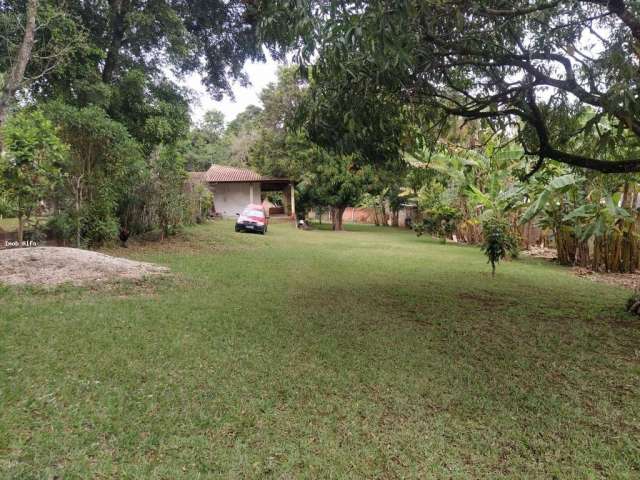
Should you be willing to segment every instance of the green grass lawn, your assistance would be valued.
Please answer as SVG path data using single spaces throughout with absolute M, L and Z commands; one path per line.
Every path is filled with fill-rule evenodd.
M 16 218 L 4 218 L 0 219 L 0 230 L 2 230 L 6 232 L 10 232 L 17 231 L 18 227 L 18 219 Z
M 176 274 L 173 279 L 92 289 L 0 290 L 0 478 L 153 478 L 157 479 L 242 478 L 640 478 L 640 322 L 622 311 L 629 291 L 573 277 L 567 271 L 541 261 L 523 260 L 501 264 L 495 280 L 478 248 L 439 244 L 406 231 L 349 225 L 349 232 L 299 231 L 287 225 L 272 225 L 266 236 L 233 233 L 233 223 L 221 222 L 190 229 L 185 239 L 113 252 L 170 266 Z
M 17 218 L 0 218 L 0 231 L 9 232 L 15 232 L 18 230 L 19 222 Z M 30 230 L 36 220 L 42 223 L 46 223 L 47 217 L 40 217 L 36 218 L 31 218 L 29 223 L 25 225 L 25 230 Z

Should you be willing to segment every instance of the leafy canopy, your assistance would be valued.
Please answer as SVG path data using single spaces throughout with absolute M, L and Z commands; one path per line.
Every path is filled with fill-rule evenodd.
M 324 115 L 307 115 L 314 137 L 330 144 L 332 131 L 340 139 L 371 139 L 372 146 L 381 140 L 400 148 L 402 139 L 387 120 L 403 112 L 403 107 L 427 116 L 435 128 L 450 116 L 484 120 L 494 129 L 515 135 L 537 170 L 547 158 L 604 172 L 640 171 L 640 69 L 640 8 L 636 2 L 621 0 L 518 0 L 514 2 L 469 0 L 438 0 L 306 1 L 293 3 L 283 0 L 261 2 L 263 36 L 275 39 L 282 50 L 293 49 L 296 59 L 305 65 L 313 64 L 313 77 L 318 86 L 313 105 Z M 585 115 L 591 117 L 587 123 L 577 120 Z M 438 137 L 439 127 L 430 132 Z M 372 151 L 366 157 L 376 159 Z
M 23 110 L 10 118 L 3 127 L 3 134 L 5 142 L 5 149 L 0 160 L 0 188 L 12 203 L 19 218 L 29 218 L 36 209 L 38 205 L 51 191 L 56 182 L 60 180 L 61 173 L 60 168 L 67 154 L 67 148 L 58 137 L 52 123 L 38 110 Z M 19 230 L 19 240 L 22 240 L 22 230 Z

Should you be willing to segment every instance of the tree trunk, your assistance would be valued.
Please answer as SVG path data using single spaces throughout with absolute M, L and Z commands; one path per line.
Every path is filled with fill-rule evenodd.
M 24 217 L 22 213 L 18 213 L 18 225 L 17 236 L 18 246 L 21 247 L 23 246 L 24 232 Z
M 76 225 L 76 247 L 80 249 L 81 243 L 81 222 L 80 218 L 81 202 L 81 178 L 76 178 L 74 188 L 75 203 Z
M 343 220 L 342 218 L 344 213 L 345 207 L 331 207 L 332 230 L 337 231 L 343 231 Z
M 383 199 L 381 202 L 381 222 L 382 226 L 389 226 L 388 217 L 388 213 L 385 205 L 385 201 Z
M 35 40 L 36 21 L 38 6 L 38 0 L 28 0 L 26 8 L 26 21 L 24 33 L 20 47 L 14 60 L 13 65 L 6 79 L 4 87 L 0 96 L 0 127 L 4 124 L 10 105 L 14 101 L 16 93 L 20 87 L 24 79 L 24 74 L 31 57 L 31 54 Z M 2 138 L 0 135 L 0 150 L 2 150 L 3 144 Z
M 632 273 L 637 269 L 638 263 L 638 241 L 636 231 L 636 222 L 630 223 L 623 222 L 623 229 L 621 238 L 619 239 L 620 245 L 619 271 L 622 273 Z M 632 214 L 636 202 L 636 192 L 634 186 L 627 181 L 624 185 L 622 200 L 622 207 Z
M 110 83 L 117 68 L 126 28 L 125 18 L 129 7 L 129 0 L 111 0 L 110 4 L 111 16 L 111 39 L 102 74 L 102 80 L 106 83 Z
M 374 214 L 374 225 L 376 226 L 380 226 L 379 213 L 378 207 L 374 204 L 373 210 Z
M 571 231 L 562 225 L 555 230 L 555 236 L 558 260 L 559 264 L 571 266 L 574 265 L 576 256 L 577 240 Z
M 392 213 L 392 226 L 394 227 L 398 227 L 399 225 L 399 210 L 393 210 Z
M 578 241 L 576 250 L 575 259 L 575 265 L 582 267 L 588 267 L 590 262 L 590 258 L 589 247 L 588 241 L 584 241 L 580 240 L 582 241 Z

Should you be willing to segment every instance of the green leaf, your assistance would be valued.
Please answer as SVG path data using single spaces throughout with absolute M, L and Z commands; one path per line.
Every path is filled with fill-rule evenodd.
M 473 185 L 468 185 L 467 187 L 470 192 L 473 199 L 478 203 L 486 206 L 490 204 L 491 200 L 489 196 L 483 192 Z
M 533 219 L 545 206 L 551 194 L 550 190 L 544 189 L 541 193 L 536 199 L 528 208 L 523 215 L 519 223 L 522 224 L 526 223 Z
M 608 195 L 605 200 L 607 208 L 607 209 L 611 215 L 616 216 L 616 209 L 617 207 L 613 200 L 612 196 Z
M 546 190 L 553 191 L 565 190 L 568 187 L 576 186 L 578 184 L 583 181 L 583 178 L 579 177 L 574 174 L 568 174 L 555 178 L 550 182 L 546 188 Z
M 575 209 L 563 217 L 563 222 L 569 222 L 581 218 L 586 218 L 593 217 L 596 213 L 597 210 L 595 205 L 587 204 L 588 205 L 583 205 Z
M 595 230 L 596 226 L 595 221 L 594 223 L 590 223 L 581 233 L 579 237 L 581 241 L 586 241 L 594 235 Z
M 616 216 L 617 218 L 621 218 L 628 221 L 632 221 L 633 220 L 633 216 L 625 209 L 621 207 L 616 207 Z
M 602 216 L 599 216 L 596 220 L 594 224 L 594 230 L 593 232 L 594 236 L 599 237 L 604 236 L 607 230 L 606 227 L 604 220 Z

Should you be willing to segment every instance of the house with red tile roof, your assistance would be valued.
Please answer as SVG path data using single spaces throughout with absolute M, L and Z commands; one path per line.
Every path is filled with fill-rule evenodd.
M 293 183 L 289 178 L 266 176 L 261 175 L 251 170 L 214 164 L 205 172 L 189 172 L 188 183 L 205 183 L 214 195 L 214 214 L 227 218 L 235 218 L 249 204 L 265 202 L 266 209 L 273 214 L 295 218 L 295 200 Z M 281 192 L 282 204 L 280 208 L 274 207 L 268 208 L 272 205 L 267 201 L 267 195 L 272 192 Z

